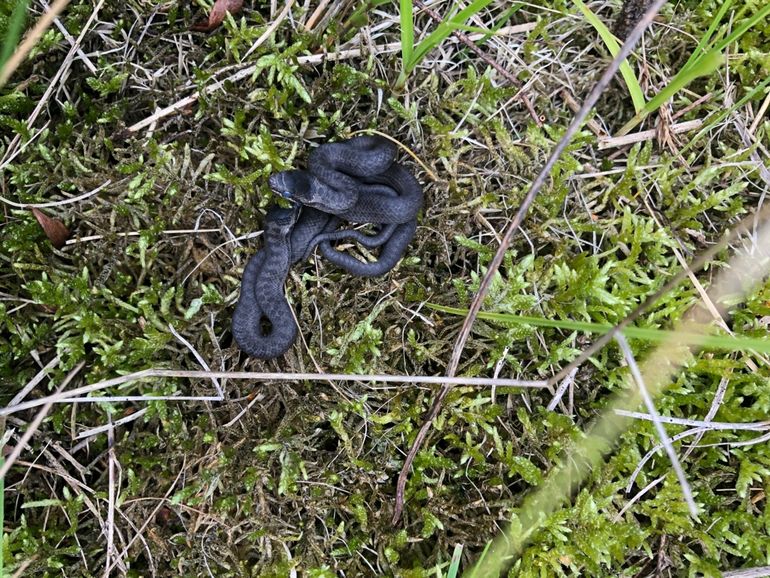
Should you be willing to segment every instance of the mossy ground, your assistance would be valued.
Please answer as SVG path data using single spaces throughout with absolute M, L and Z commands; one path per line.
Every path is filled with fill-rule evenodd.
M 352 20 L 348 4 L 313 32 L 303 30 L 309 9 L 296 5 L 271 39 L 243 58 L 278 12 L 256 1 L 209 35 L 188 30 L 205 15 L 205 4 L 128 2 L 105 4 L 81 45 L 97 72 L 76 57 L 31 127 L 25 123 L 70 49 L 59 30 L 50 31 L 0 95 L 1 152 L 9 153 L 16 133 L 25 144 L 0 173 L 0 195 L 24 204 L 61 200 L 110 184 L 82 201 L 46 209 L 69 226 L 76 242 L 54 251 L 31 212 L 5 204 L 0 221 L 0 375 L 4 405 L 56 355 L 59 361 L 29 398 L 47 395 L 75 368 L 71 388 L 147 368 L 202 369 L 192 353 L 168 328 L 173 326 L 215 371 L 307 371 L 442 375 L 462 319 L 425 308 L 426 303 L 467 307 L 503 230 L 572 115 L 563 91 L 581 101 L 607 64 L 606 50 L 574 7 L 560 1 L 506 11 L 507 3 L 493 1 L 472 26 L 537 24 L 483 43 L 486 53 L 517 77 L 544 124 L 539 128 L 517 97 L 521 92 L 454 39 L 441 44 L 396 91 L 400 59 L 392 53 L 370 55 L 370 48 L 399 40 L 397 5 L 383 4 Z M 611 393 L 624 386 L 629 370 L 613 344 L 577 372 L 572 415 L 546 411 L 549 392 L 461 387 L 453 390 L 409 477 L 403 523 L 391 525 L 396 477 L 435 392 L 435 388 L 316 382 L 223 381 L 225 402 L 140 402 L 56 405 L 6 480 L 3 555 L 8 573 L 25 566 L 25 575 L 95 576 L 105 574 L 110 485 L 116 493 L 114 574 L 173 576 L 340 576 L 435 576 L 460 543 L 466 569 L 549 471 L 567 455 Z M 627 148 L 598 150 L 596 136 L 585 129 L 562 157 L 515 240 L 485 305 L 487 310 L 560 319 L 617 323 L 680 268 L 675 251 L 690 259 L 758 205 L 766 190 L 755 158 L 767 161 L 768 123 L 759 121 L 747 148 L 737 125 L 751 125 L 764 92 L 698 136 L 690 132 L 668 147 L 650 140 Z M 649 460 L 625 492 L 636 466 L 658 440 L 651 423 L 639 420 L 618 441 L 616 451 L 535 535 L 512 571 L 514 576 L 718 576 L 721 570 L 769 564 L 768 443 L 727 446 L 762 434 L 744 431 L 708 431 L 684 463 L 702 516 L 691 520 L 664 453 Z M 265 363 L 245 359 L 231 340 L 229 326 L 243 267 L 260 241 L 237 239 L 259 230 L 265 207 L 275 201 L 265 181 L 268 173 L 304 164 L 311 146 L 368 128 L 393 136 L 414 152 L 438 179 L 412 163 L 427 192 L 418 234 L 405 259 L 384 278 L 368 280 L 349 276 L 318 259 L 295 268 L 287 285 L 303 337 L 284 358 Z M 770 409 L 767 360 L 758 354 L 708 351 L 693 357 L 656 404 L 663 415 L 703 420 L 721 383 L 725 389 L 715 422 L 764 421 Z M 540 379 L 551 377 L 592 340 L 582 333 L 477 320 L 459 374 Z M 717 11 L 715 2 L 682 2 L 666 6 L 632 62 L 649 96 L 664 86 L 690 54 Z M 764 21 L 731 48 L 727 67 L 683 90 L 666 109 L 675 114 L 707 93 L 712 95 L 676 120 L 707 119 L 737 101 L 768 75 L 770 23 Z M 109 389 L 100 395 L 213 395 L 210 380 L 153 379 Z M 637 325 L 666 328 L 700 298 L 688 281 L 662 298 Z M 770 286 L 734 309 L 730 325 L 736 334 L 764 336 L 770 308 Z M 124 129 L 250 63 L 258 65 L 254 74 L 223 86 L 136 134 Z M 593 120 L 611 135 L 634 114 L 620 80 L 603 96 Z M 80 442 L 75 435 L 146 408 L 141 418 L 116 428 L 113 460 L 105 433 Z M 61 21 L 75 38 L 93 11 L 92 3 L 73 1 Z M 361 45 L 364 56 L 304 61 L 303 56 Z M 722 26 L 736 26 L 757 8 L 739 0 Z M 7 419 L 6 428 L 22 432 L 35 413 L 21 412 Z M 590 7 L 609 23 L 616 7 L 596 2 Z M 424 14 L 416 14 L 418 32 L 436 25 Z M 644 357 L 651 345 L 632 341 L 636 356 Z M 706 286 L 719 261 L 698 277 Z M 632 496 L 663 476 L 630 507 Z

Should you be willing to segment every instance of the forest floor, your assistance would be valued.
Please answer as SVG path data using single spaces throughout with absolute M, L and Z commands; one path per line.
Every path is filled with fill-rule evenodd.
M 761 2 L 684 1 L 665 5 L 628 60 L 644 104 L 670 85 L 703 40 L 718 48 L 722 63 L 675 92 L 638 124 L 624 128 L 636 113 L 629 80 L 617 73 L 586 123 L 560 157 L 509 246 L 482 308 L 472 327 L 456 375 L 491 379 L 486 385 L 459 384 L 450 390 L 406 477 L 403 513 L 394 525 L 398 476 L 441 386 L 432 383 L 244 377 L 242 372 L 445 376 L 461 325 L 504 234 L 531 184 L 613 56 L 591 19 L 572 2 L 516 3 L 476 0 L 450 24 L 455 3 L 430 3 L 443 25 L 418 3 L 402 2 L 249 2 L 210 31 L 193 30 L 206 18 L 212 2 L 72 1 L 0 92 L 0 370 L 4 456 L 14 461 L 5 479 L 2 559 L 8 576 L 450 576 L 469 571 L 491 542 L 509 528 L 521 538 L 489 551 L 516 576 L 718 576 L 770 564 L 769 344 L 770 287 L 756 282 L 768 273 L 761 209 L 768 188 L 770 21 Z M 246 358 L 231 338 L 230 324 L 245 263 L 258 250 L 265 209 L 276 201 L 266 181 L 273 171 L 303 167 L 314 146 L 369 131 L 384 133 L 402 144 L 400 156 L 424 185 L 425 202 L 416 236 L 400 264 L 382 278 L 355 278 L 315 255 L 292 269 L 286 288 L 301 334 L 287 355 L 269 362 Z M 659 297 L 625 332 L 630 347 L 612 340 L 563 381 L 553 379 L 602 334 L 684 270 L 686 277 Z M 646 380 L 655 368 L 667 371 L 652 391 L 660 421 L 638 403 L 625 412 L 616 401 L 639 393 L 632 374 L 638 360 Z M 712 331 L 712 340 L 686 349 L 672 330 L 695 319 Z M 589 2 L 591 13 L 612 29 L 619 3 Z M 80 387 L 83 397 L 45 406 L 46 396 Z M 14 1 L 0 1 L 0 37 L 6 37 Z M 719 275 L 752 276 L 716 293 Z M 688 267 L 711 246 L 718 248 L 701 269 Z M 34 24 L 46 3 L 30 1 L 28 24 Z M 661 426 L 673 440 L 674 462 L 661 445 Z M 569 467 L 585 455 L 592 467 L 573 476 Z M 228 372 L 228 377 L 187 376 L 183 371 Z M 748 230 L 716 245 L 747 218 Z M 529 380 L 532 387 L 510 387 L 503 379 Z M 471 50 L 453 31 L 462 31 L 479 50 Z M 30 446 L 14 454 L 27 430 Z

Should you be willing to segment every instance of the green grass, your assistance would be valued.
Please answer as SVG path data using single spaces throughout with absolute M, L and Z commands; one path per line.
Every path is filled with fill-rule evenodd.
M 705 76 L 710 76 L 720 67 L 724 60 L 724 51 L 731 46 L 754 27 L 760 24 L 764 24 L 770 11 L 770 5 L 765 5 L 758 9 L 756 13 L 747 18 L 728 35 L 724 38 L 717 41 L 713 37 L 718 26 L 733 3 L 729 0 L 722 5 L 705 34 L 701 38 L 698 44 L 688 60 L 671 81 L 668 85 L 647 102 L 641 110 L 619 131 L 619 135 L 626 134 L 636 126 L 651 113 L 657 110 L 673 96 L 696 79 Z
M 759 338 L 720 336 L 705 336 L 698 334 L 668 331 L 657 329 L 628 326 L 621 332 L 628 337 L 651 343 L 660 343 L 668 341 L 678 336 L 685 340 L 695 340 L 705 348 L 747 353 L 753 351 L 760 353 L 770 353 L 770 340 Z M 597 334 L 603 334 L 609 332 L 614 326 L 610 324 L 593 323 L 568 320 L 557 320 L 510 314 L 486 312 L 479 312 L 479 318 L 496 321 L 503 327 L 514 325 L 529 325 L 537 327 L 546 327 Z M 427 303 L 428 308 L 465 317 L 468 311 L 464 309 L 448 307 Z
M 580 0 L 575 0 L 575 3 L 583 15 L 596 30 L 610 52 L 614 58 L 620 51 L 620 45 L 617 40 L 606 25 Z M 644 109 L 645 105 L 645 100 L 643 92 L 634 72 L 628 62 L 624 61 L 620 68 L 621 73 L 628 90 L 637 113 Z
M 412 0 L 399 0 L 400 12 L 402 63 L 401 72 L 395 86 L 401 88 L 417 66 L 425 59 L 429 52 L 433 50 L 448 38 L 454 30 L 462 28 L 468 19 L 482 10 L 492 2 L 492 0 L 474 0 L 466 7 L 457 11 L 443 21 L 436 25 L 436 29 L 428 35 L 415 46 L 414 39 L 413 4 Z
M 50 30 L 0 94 L 0 158 L 15 155 L 0 172 L 0 195 L 17 203 L 63 200 L 112 182 L 88 200 L 45 209 L 70 227 L 74 243 L 55 251 L 29 210 L 6 205 L 0 215 L 0 388 L 4 406 L 53 359 L 59 360 L 26 399 L 48 396 L 83 361 L 67 389 L 150 368 L 202 369 L 195 355 L 168 330 L 172 325 L 213 370 L 310 371 L 443 375 L 461 321 L 506 225 L 572 115 L 560 96 L 566 87 L 580 101 L 608 60 L 592 46 L 611 24 L 609 8 L 591 4 L 593 17 L 570 3 L 469 2 L 459 9 L 435 3 L 440 25 L 412 3 L 374 1 L 342 10 L 308 35 L 300 5 L 250 57 L 242 57 L 270 23 L 267 5 L 251 5 L 210 34 L 191 34 L 188 27 L 204 17 L 202 4 L 159 5 L 151 20 L 146 7 L 106 3 L 82 47 L 98 70 L 96 74 L 77 59 L 29 131 L 25 124 L 70 47 L 58 30 Z M 78 448 L 84 431 L 144 414 L 115 428 L 117 553 L 143 528 L 124 558 L 130 576 L 287 576 L 464 576 L 479 562 L 499 564 L 501 529 L 516 543 L 510 576 L 719 576 L 723 571 L 767 565 L 767 491 L 770 480 L 770 450 L 758 431 L 715 429 L 674 442 L 694 493 L 700 519 L 690 517 L 663 451 L 636 467 L 659 442 L 653 423 L 608 414 L 631 388 L 628 364 L 614 342 L 583 363 L 557 411 L 547 411 L 552 391 L 517 388 L 455 387 L 409 472 L 402 523 L 391 526 L 396 478 L 437 390 L 385 384 L 222 380 L 225 402 L 119 401 L 55 405 L 31 441 L 31 447 L 2 482 L 3 570 L 10 576 L 26 563 L 28 576 L 104 576 L 110 476 L 105 433 Z M 683 118 L 707 119 L 702 131 L 684 135 L 678 151 L 651 141 L 605 153 L 587 130 L 570 144 L 505 257 L 462 358 L 458 375 L 549 379 L 681 269 L 677 251 L 689 262 L 755 209 L 765 184 L 729 115 L 741 113 L 749 124 L 766 95 L 770 25 L 764 4 L 735 1 L 672 3 L 627 65 L 645 87 L 664 87 L 644 105 L 644 128 L 654 127 L 656 99 L 668 101 L 674 114 L 711 92 Z M 257 238 L 234 240 L 260 230 L 265 208 L 275 201 L 265 179 L 276 170 L 305 166 L 311 145 L 373 129 L 391 135 L 415 152 L 437 179 L 401 154 L 426 187 L 426 202 L 416 237 L 403 261 L 384 279 L 356 279 L 318 259 L 294 268 L 287 288 L 303 337 L 285 358 L 265 363 L 241 359 L 228 331 L 244 264 L 262 242 Z M 667 418 L 740 424 L 766 421 L 770 406 L 766 360 L 770 289 L 766 284 L 747 296 L 723 301 L 733 336 L 711 335 L 701 353 L 670 351 L 677 371 L 662 381 L 655 407 Z M 667 367 L 658 348 L 701 296 L 689 279 L 665 295 L 625 332 L 640 365 Z M 164 378 L 114 385 L 99 395 L 211 396 L 211 381 Z M 521 79 L 544 126 L 537 128 L 514 88 L 461 43 L 447 42 L 454 29 L 481 34 L 482 49 Z M 123 129 L 200 88 L 251 64 L 255 70 L 133 136 Z M 638 115 L 627 84 L 612 84 L 594 117 L 612 132 Z M 77 38 L 93 9 L 93 2 L 73 1 L 60 21 Z M 316 57 L 361 32 L 364 55 L 316 63 Z M 719 254 L 696 278 L 707 288 L 746 240 Z M 23 433 L 35 412 L 9 415 L 5 426 Z M 725 85 L 726 64 L 709 74 L 709 59 L 729 55 L 730 87 Z M 10 22 L 16 2 L 0 2 L 0 26 Z M 368 50 L 401 41 L 401 55 Z M 753 138 L 766 144 L 768 123 L 759 121 Z M 505 32 L 506 25 L 532 24 L 526 33 Z M 669 424 L 669 436 L 687 433 L 689 426 Z M 573 466 L 589 464 L 578 487 Z M 24 148 L 8 150 L 18 132 Z
M 28 3 L 27 0 L 18 0 L 4 26 L 0 27 L 0 36 L 4 39 L 0 48 L 0 69 L 4 66 L 12 54 L 19 41 L 24 28 Z

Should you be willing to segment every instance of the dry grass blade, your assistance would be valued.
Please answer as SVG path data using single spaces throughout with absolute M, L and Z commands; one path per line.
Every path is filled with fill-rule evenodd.
M 636 385 L 655 426 L 659 438 L 668 455 L 681 486 L 686 503 L 693 518 L 697 518 L 698 510 L 693 498 L 691 489 L 669 437 L 662 424 L 652 399 L 647 389 L 637 363 L 628 342 L 622 334 L 618 334 L 615 338 L 619 345 L 629 366 Z
M 589 113 L 613 78 L 623 61 L 627 58 L 647 27 L 665 2 L 665 0 L 656 0 L 634 28 L 616 56 L 609 65 L 588 96 L 561 139 L 550 155 L 543 168 L 533 182 L 518 211 L 508 228 L 481 282 L 459 334 L 454 345 L 447 373 L 447 377 L 454 377 L 466 342 L 470 334 L 471 329 L 496 272 L 501 264 L 515 232 L 522 223 L 532 203 L 547 179 L 557 160 L 578 130 Z M 393 524 L 397 523 L 403 509 L 406 480 L 412 463 L 444 401 L 452 386 L 444 384 L 438 394 L 407 456 L 398 480 Z
M 56 0 L 53 4 L 50 9 L 46 11 L 38 21 L 35 26 L 28 34 L 24 41 L 19 45 L 13 54 L 0 71 L 0 87 L 4 86 L 14 72 L 48 29 L 56 18 L 66 7 L 69 3 L 69 0 Z
M 43 406 L 29 425 L 27 429 L 19 441 L 0 468 L 0 478 L 4 479 L 7 473 L 24 450 L 32 437 L 49 412 L 54 402 L 49 396 L 47 403 L 39 404 Z M 86 362 L 80 362 L 76 367 L 71 370 L 56 390 L 56 394 L 61 393 L 70 382 L 80 371 L 84 366 Z
M 758 567 L 746 569 L 726 571 L 722 573 L 723 578 L 763 578 L 770 577 L 770 566 L 764 566 L 762 567 Z
M 60 391 L 53 395 L 3 408 L 0 408 L 0 415 L 6 415 L 51 403 L 62 403 L 76 397 L 125 383 L 160 377 L 175 377 L 193 379 L 215 379 L 220 378 L 265 381 L 345 381 L 417 384 L 434 384 L 450 383 L 454 385 L 542 388 L 546 387 L 547 382 L 543 380 L 494 379 L 465 377 L 449 378 L 438 376 L 426 376 L 343 374 L 319 373 L 277 373 L 255 372 L 201 371 L 156 369 L 147 369 L 66 391 Z M 157 399 L 198 400 L 222 401 L 220 396 L 158 396 Z M 125 396 L 119 399 L 143 400 L 151 399 L 147 396 Z M 77 401 L 105 401 L 105 399 L 89 397 Z M 106 398 L 112 401 L 119 398 Z
M 59 364 L 60 360 L 59 356 L 54 356 L 35 376 L 35 377 L 26 384 L 13 398 L 9 404 L 11 406 L 18 404 L 49 374 L 49 372 Z
M 97 194 L 113 182 L 109 179 L 92 190 L 72 198 L 68 198 L 58 201 L 53 201 L 42 203 L 19 203 L 0 196 L 0 201 L 17 208 L 29 208 L 33 209 L 38 208 L 45 208 L 58 206 L 62 206 L 79 202 Z
M 65 57 L 64 63 L 60 66 L 48 85 L 43 95 L 39 100 L 31 114 L 30 114 L 26 123 L 28 129 L 30 130 L 40 114 L 45 107 L 61 80 L 69 70 L 71 65 L 83 39 L 96 19 L 104 3 L 104 0 L 99 0 L 77 38 Z M 21 140 L 21 136 L 18 132 L 6 149 L 0 168 L 4 167 L 14 155 Z
M 496 61 L 487 55 L 464 33 L 460 29 L 455 29 L 452 33 L 464 44 L 480 58 L 499 73 L 514 86 L 520 86 L 521 84 L 518 79 Z M 521 91 L 518 96 L 527 109 L 531 117 L 537 126 L 542 126 L 542 122 L 534 107 L 528 97 Z M 414 3 L 422 9 L 435 21 L 440 24 L 444 22 L 440 15 L 419 0 L 414 0 Z

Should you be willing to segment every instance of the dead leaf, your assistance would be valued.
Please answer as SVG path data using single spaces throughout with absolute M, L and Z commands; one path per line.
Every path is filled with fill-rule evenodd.
M 227 12 L 235 14 L 241 10 L 243 4 L 243 0 L 216 0 L 212 8 L 207 22 L 200 22 L 191 26 L 191 30 L 196 31 L 210 31 L 219 26 L 225 18 Z
M 70 235 L 70 232 L 64 224 L 59 220 L 48 216 L 38 209 L 33 207 L 32 212 L 50 241 L 55 248 L 59 249 L 64 246 L 66 241 Z

